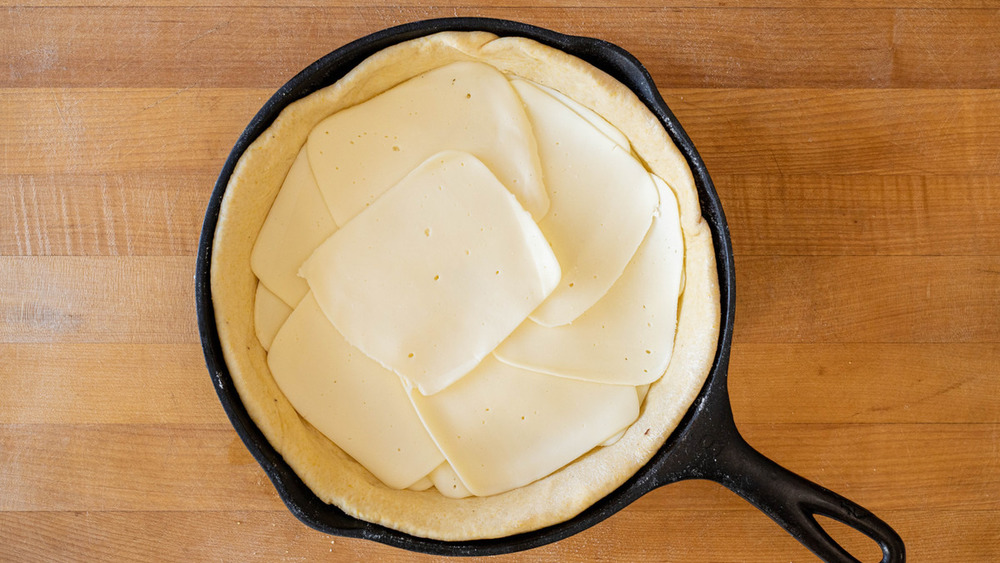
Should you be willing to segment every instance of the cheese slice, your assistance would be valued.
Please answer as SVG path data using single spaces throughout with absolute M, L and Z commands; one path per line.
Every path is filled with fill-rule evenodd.
M 490 356 L 464 378 L 437 394 L 427 397 L 411 391 L 411 399 L 425 425 L 461 480 L 473 494 L 481 496 L 495 494 L 525 485 L 546 476 L 597 446 L 629 425 L 637 418 L 639 405 L 635 387 L 582 382 L 538 373 L 507 365 Z
M 607 447 L 612 445 L 622 438 L 627 430 L 627 428 L 620 431 L 600 444 L 601 447 Z M 641 405 L 641 400 L 639 402 Z
M 401 489 L 417 483 L 445 460 L 417 416 L 398 376 L 382 367 L 348 344 L 329 322 L 310 293 L 306 295 L 275 337 L 268 355 L 268 366 L 279 388 L 300 415 L 388 486 Z
M 649 389 L 649 385 L 642 385 L 636 387 L 638 398 L 639 403 L 642 404 L 647 394 Z
M 474 62 L 456 62 L 419 75 L 365 102 L 332 115 L 314 128 L 308 139 L 309 159 L 337 225 L 343 225 L 430 156 L 444 150 L 459 150 L 471 153 L 484 162 L 537 220 L 546 214 L 548 197 L 542 184 L 535 140 L 519 99 L 506 78 L 492 66 Z
M 668 187 L 662 183 L 660 209 L 645 239 L 619 279 L 603 298 L 569 325 L 546 327 L 528 319 L 494 351 L 497 358 L 509 364 L 554 375 L 598 382 L 628 385 L 645 385 L 658 379 L 665 371 L 671 356 L 676 328 L 684 250 L 676 198 Z
M 473 495 L 464 484 L 449 463 L 445 462 L 433 471 L 429 477 L 435 488 L 443 495 L 450 498 L 463 498 Z
M 257 337 L 264 349 L 268 351 L 275 336 L 292 311 L 290 307 L 262 284 L 258 282 L 254 305 L 254 326 Z
M 512 83 L 519 81 L 529 82 L 558 100 L 583 118 L 617 144 L 627 151 L 631 153 L 631 145 L 627 138 L 620 130 L 610 123 L 601 115 L 559 91 L 549 87 L 530 81 L 526 81 L 522 79 L 512 79 Z
M 549 212 L 539 223 L 562 268 L 562 278 L 556 290 L 531 316 L 534 321 L 545 326 L 559 326 L 572 322 L 601 298 L 618 278 L 642 241 L 650 225 L 658 200 L 657 193 L 649 174 L 632 155 L 557 99 L 525 81 L 514 81 L 514 86 L 523 101 L 538 142 L 538 148 L 550 201 Z
M 446 151 L 427 160 L 358 216 L 346 224 L 318 248 L 301 269 L 322 310 L 346 340 L 426 394 L 436 393 L 469 372 L 523 321 L 554 289 L 559 279 L 559 265 L 534 221 L 483 163 L 468 153 Z
M 435 486 L 434 484 L 429 475 L 428 475 L 408 487 L 409 490 L 420 491 L 427 490 Z
M 309 164 L 306 150 L 302 148 L 290 169 L 255 242 L 251 256 L 251 269 L 264 285 L 289 306 L 294 307 L 309 290 L 305 281 L 297 276 L 298 269 L 318 245 L 332 234 L 336 229 L 333 219 L 327 210 Z

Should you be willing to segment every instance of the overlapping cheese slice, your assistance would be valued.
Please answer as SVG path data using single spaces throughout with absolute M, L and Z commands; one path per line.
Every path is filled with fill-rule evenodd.
M 597 113 L 555 89 L 533 82 L 524 80 L 542 90 L 558 100 L 583 118 L 626 151 L 631 153 L 631 145 L 626 136 L 617 128 Z
M 262 283 L 258 283 L 254 306 L 254 321 L 256 336 L 265 350 L 269 350 L 271 344 L 276 334 L 292 312 L 292 308 L 265 287 Z
M 256 240 L 251 256 L 251 269 L 266 287 L 288 305 L 293 308 L 308 291 L 308 284 L 296 274 L 303 261 L 325 240 L 337 229 L 321 195 L 309 163 L 306 150 L 302 149 L 290 169 Z
M 256 329 L 275 380 L 298 413 L 388 486 L 422 491 L 433 487 L 448 498 L 497 494 L 541 479 L 596 447 L 614 443 L 637 417 L 649 383 L 661 376 L 671 355 L 684 250 L 673 192 L 632 156 L 628 139 L 600 115 L 555 90 L 516 78 L 509 79 L 487 64 L 453 63 L 409 80 L 372 99 L 327 118 L 314 129 L 288 175 L 255 246 L 252 267 L 260 279 L 255 307 Z
M 342 226 L 427 158 L 442 150 L 458 150 L 471 153 L 484 162 L 536 220 L 545 215 L 549 199 L 541 180 L 535 141 L 520 101 L 506 78 L 492 66 L 475 62 L 456 62 L 417 76 L 361 104 L 336 113 L 319 124 L 311 133 L 308 140 L 309 158 L 325 199 L 337 224 Z
M 310 292 L 302 300 L 275 337 L 267 357 L 269 368 L 280 389 L 300 415 L 390 487 L 405 488 L 421 480 L 445 460 L 417 416 L 397 375 L 387 370 L 347 343 L 327 319 Z
M 321 245 L 300 269 L 323 311 L 347 341 L 427 394 L 437 393 L 470 371 L 522 322 L 557 285 L 561 271 L 549 245 L 530 216 L 481 161 L 468 153 L 446 151 L 427 160 Z
M 427 490 L 435 486 L 429 475 L 422 478 L 415 483 L 406 488 L 416 491 L 422 491 Z
M 622 275 L 604 297 L 571 324 L 557 327 L 546 327 L 528 320 L 506 339 L 495 352 L 498 359 L 512 365 L 560 376 L 600 382 L 633 385 L 645 385 L 658 379 L 666 369 L 673 347 L 684 255 L 677 201 L 671 190 L 658 178 L 654 177 L 660 192 L 659 212 L 644 240 Z
M 424 396 L 411 390 L 411 398 L 423 422 L 465 486 L 476 496 L 491 495 L 525 485 L 547 475 L 590 450 L 632 423 L 638 415 L 639 403 L 635 387 L 585 382 L 556 377 L 514 367 L 488 357 L 472 372 L 448 388 L 432 396 Z
M 530 83 L 522 80 L 512 80 L 515 89 L 522 99 L 538 143 L 538 149 L 550 201 L 549 213 L 538 223 L 562 267 L 562 279 L 554 292 L 530 317 L 543 326 L 558 326 L 570 323 L 598 301 L 616 281 L 642 241 L 650 225 L 658 200 L 656 189 L 647 171 L 630 153 L 566 105 Z
M 434 486 L 441 494 L 450 498 L 463 498 L 473 495 L 459 477 L 449 462 L 445 462 L 433 471 L 428 477 Z

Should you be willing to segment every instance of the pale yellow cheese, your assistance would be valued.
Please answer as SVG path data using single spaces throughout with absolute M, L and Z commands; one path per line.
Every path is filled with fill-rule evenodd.
M 275 336 L 292 311 L 290 307 L 262 284 L 258 283 L 254 304 L 254 326 L 257 337 L 264 349 L 268 351 Z
M 671 355 L 684 253 L 676 200 L 665 183 L 649 174 L 630 152 L 629 139 L 600 115 L 554 89 L 516 78 L 510 82 L 492 67 L 476 63 L 455 63 L 423 74 L 364 103 L 331 116 L 316 126 L 288 175 L 254 249 L 254 264 L 282 294 L 271 293 L 262 273 L 256 308 L 258 337 L 266 349 L 277 331 L 268 361 L 276 381 L 299 413 L 390 487 L 422 491 L 432 487 L 451 499 L 497 494 L 540 479 L 596 447 L 615 444 L 638 415 L 647 386 L 663 373 Z M 307 294 L 289 318 L 290 307 Z M 403 436 L 416 440 L 404 449 Z
M 484 162 L 536 220 L 544 216 L 548 207 L 548 198 L 541 180 L 534 138 L 519 99 L 506 78 L 492 66 L 473 62 L 457 62 L 430 71 L 409 80 L 365 102 L 332 115 L 313 129 L 308 140 L 309 157 L 321 189 L 337 224 L 342 226 L 427 158 L 442 150 L 459 150 L 471 153 Z
M 601 447 L 607 447 L 612 445 L 622 438 L 627 430 L 627 428 L 620 431 L 600 444 Z M 638 403 L 641 404 L 641 398 Z
M 474 370 L 452 386 L 430 397 L 411 391 L 411 399 L 425 425 L 461 480 L 473 494 L 481 496 L 495 494 L 528 484 L 547 475 L 592 449 L 632 423 L 638 415 L 639 405 L 635 387 L 584 382 L 537 373 L 507 365 L 489 356 Z
M 622 275 L 603 298 L 569 325 L 546 327 L 529 320 L 512 333 L 494 352 L 497 358 L 509 364 L 554 375 L 598 382 L 632 385 L 650 384 L 661 376 L 669 363 L 673 346 L 684 254 L 683 241 L 679 223 L 677 201 L 668 187 L 657 179 L 662 188 L 659 212 L 641 245 Z
M 523 101 L 537 139 L 544 177 L 550 200 L 549 212 L 539 223 L 562 268 L 562 278 L 556 290 L 531 316 L 532 320 L 546 326 L 559 326 L 572 322 L 601 298 L 620 276 L 648 230 L 658 201 L 657 193 L 649 174 L 632 155 L 560 101 L 525 81 L 515 81 L 514 86 Z
M 428 475 L 408 487 L 409 490 L 420 491 L 427 490 L 435 486 L 429 475 Z
M 297 276 L 298 269 L 318 245 L 336 231 L 336 226 L 324 202 L 310 167 L 306 150 L 302 148 L 290 169 L 255 242 L 251 256 L 251 268 L 264 285 L 289 306 L 294 307 L 308 291 L 307 282 Z
M 267 358 L 269 368 L 281 391 L 300 415 L 390 487 L 405 488 L 417 483 L 443 462 L 443 457 L 418 418 L 397 375 L 385 369 L 348 344 L 329 322 L 310 293 L 305 296 L 275 337 Z
M 436 393 L 469 372 L 523 321 L 553 290 L 559 279 L 559 265 L 534 221 L 482 162 L 466 152 L 446 151 L 427 160 L 319 247 L 301 269 L 323 311 L 346 340 L 426 394 Z
M 644 400 L 648 392 L 650 385 L 642 385 L 636 387 L 638 398 L 640 405 Z
M 450 498 L 463 498 L 473 495 L 464 484 L 449 463 L 445 462 L 430 473 L 429 478 L 435 488 L 443 495 Z
M 555 98 L 571 109 L 586 120 L 625 150 L 631 152 L 631 146 L 626 136 L 603 117 L 597 113 L 555 89 L 530 81 L 526 81 L 541 89 Z M 520 79 L 512 79 L 512 83 L 516 84 Z

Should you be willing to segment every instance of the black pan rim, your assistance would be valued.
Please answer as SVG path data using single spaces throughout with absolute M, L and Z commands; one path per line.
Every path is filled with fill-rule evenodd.
M 721 203 L 702 159 L 692 142 L 660 95 L 649 73 L 630 53 L 613 44 L 597 39 L 567 35 L 519 22 L 499 19 L 462 17 L 425 20 L 388 28 L 354 41 L 317 60 L 286 83 L 265 103 L 237 140 L 220 173 L 207 207 L 196 264 L 195 297 L 199 330 L 206 361 L 220 402 L 238 435 L 271 480 L 286 506 L 302 523 L 322 532 L 345 537 L 362 538 L 404 549 L 436 555 L 469 556 L 505 554 L 541 546 L 573 535 L 606 519 L 646 493 L 665 483 L 656 472 L 691 427 L 691 421 L 707 410 L 710 395 L 725 394 L 728 361 L 735 307 L 734 267 L 730 236 Z M 282 459 L 251 420 L 236 391 L 222 355 L 212 301 L 210 275 L 212 246 L 224 192 L 237 161 L 249 145 L 271 124 L 281 110 L 291 102 L 333 82 L 371 54 L 389 45 L 443 31 L 486 31 L 502 36 L 522 36 L 555 47 L 590 62 L 631 88 L 659 120 L 686 159 L 694 177 L 704 218 L 710 227 L 716 256 L 721 304 L 720 333 L 715 360 L 703 388 L 665 444 L 631 479 L 572 519 L 539 530 L 500 538 L 453 542 L 423 538 L 353 518 L 317 498 Z

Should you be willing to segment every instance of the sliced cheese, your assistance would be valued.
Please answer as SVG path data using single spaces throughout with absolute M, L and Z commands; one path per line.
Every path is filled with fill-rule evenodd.
M 275 336 L 292 311 L 290 307 L 262 284 L 258 282 L 254 305 L 254 324 L 257 337 L 264 349 L 268 351 Z
M 268 366 L 278 386 L 300 415 L 388 486 L 401 489 L 414 485 L 445 460 L 418 418 L 398 376 L 382 367 L 348 344 L 329 322 L 310 293 L 306 295 L 275 337 L 268 355 Z
M 542 184 L 535 141 L 520 101 L 506 78 L 492 66 L 474 62 L 457 62 L 430 71 L 407 81 L 365 102 L 332 115 L 314 128 L 308 140 L 309 157 L 322 191 L 337 224 L 342 226 L 427 158 L 443 150 L 460 150 L 473 154 L 486 164 L 537 220 L 546 214 L 548 197 Z
M 509 364 L 554 375 L 598 382 L 628 385 L 643 385 L 653 382 L 664 373 L 671 356 L 676 328 L 684 250 L 676 199 L 666 185 L 662 184 L 660 210 L 644 240 L 622 275 L 603 298 L 569 325 L 547 327 L 529 320 L 512 333 L 495 351 L 497 358 Z
M 547 297 L 559 281 L 559 266 L 547 242 L 533 220 L 483 163 L 470 154 L 450 151 L 433 156 L 322 244 L 304 264 L 301 271 L 325 314 L 350 343 L 427 394 L 438 392 L 470 371 L 502 341 Z
M 557 99 L 525 81 L 515 81 L 514 86 L 523 101 L 537 139 L 543 172 L 550 199 L 549 212 L 538 224 L 551 245 L 562 269 L 562 278 L 556 290 L 531 316 L 534 321 L 545 326 L 559 326 L 572 322 L 601 298 L 620 276 L 648 230 L 658 201 L 657 193 L 649 174 L 632 155 Z
M 635 387 L 592 383 L 550 376 L 507 365 L 489 356 L 473 371 L 450 387 L 430 397 L 411 391 L 411 398 L 421 418 L 460 479 L 474 495 L 484 496 L 498 493 L 528 484 L 553 472 L 600 444 L 633 422 L 639 414 Z
M 330 236 L 336 229 L 333 219 L 329 213 L 310 168 L 306 150 L 302 149 L 298 155 L 287 175 L 257 238 L 251 254 L 251 269 L 264 285 L 289 306 L 294 307 L 309 290 L 305 281 L 297 276 L 298 269 L 320 243 Z
M 617 128 L 599 114 L 559 91 L 549 87 L 530 81 L 526 81 L 541 89 L 555 98 L 571 109 L 590 123 L 626 151 L 631 152 L 631 145 L 626 136 Z M 512 79 L 512 84 L 517 82 L 524 79 Z
M 436 489 L 443 495 L 450 498 L 463 498 L 473 495 L 464 484 L 449 463 L 445 462 L 433 471 L 429 477 Z
M 623 437 L 627 429 L 623 429 L 600 444 L 600 446 L 605 447 L 610 446 L 617 442 L 617 441 Z M 639 402 L 641 403 L 641 399 Z
M 422 491 L 427 490 L 435 486 L 429 475 L 424 477 L 415 483 L 409 486 L 408 489 L 416 491 Z
M 649 385 L 642 385 L 636 387 L 638 398 L 639 403 L 642 404 L 647 394 L 649 389 Z

